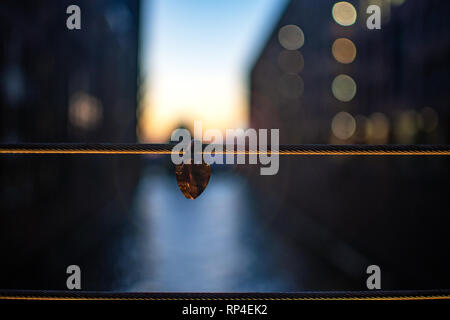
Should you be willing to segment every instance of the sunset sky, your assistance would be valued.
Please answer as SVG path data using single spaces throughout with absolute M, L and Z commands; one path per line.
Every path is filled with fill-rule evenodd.
M 218 129 L 246 127 L 248 122 L 247 85 L 246 81 L 251 65 L 262 47 L 286 2 L 278 0 L 189 0 L 185 1 L 169 0 L 142 1 L 141 63 L 144 79 L 139 116 L 138 136 L 141 141 L 152 142 L 162 142 L 167 140 L 174 129 L 180 125 L 191 127 L 194 120 L 202 120 L 204 129 L 214 128 Z

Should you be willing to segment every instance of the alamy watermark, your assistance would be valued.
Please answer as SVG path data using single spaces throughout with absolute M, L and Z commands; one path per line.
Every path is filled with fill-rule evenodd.
M 70 275 L 67 277 L 66 283 L 67 289 L 72 290 L 81 290 L 81 268 L 77 265 L 71 265 L 67 267 L 66 272 L 66 273 Z
M 279 167 L 279 129 L 270 129 L 270 152 L 268 152 L 269 129 L 226 129 L 225 139 L 221 130 L 211 129 L 203 131 L 201 121 L 194 121 L 194 136 L 193 147 L 191 133 L 185 129 L 177 129 L 171 134 L 171 142 L 178 142 L 172 150 L 171 157 L 173 163 L 177 165 L 184 163 L 185 164 L 191 164 L 193 159 L 194 164 L 208 163 L 207 164 L 245 164 L 248 157 L 248 164 L 259 164 L 266 166 L 260 168 L 260 175 L 274 175 L 278 173 Z M 206 141 L 211 142 L 202 151 L 202 141 Z M 248 139 L 248 149 L 246 145 Z
M 377 29 L 377 30 L 381 29 L 381 10 L 380 6 L 376 5 L 371 5 L 367 7 L 366 13 L 370 15 L 367 20 L 366 23 L 368 29 L 371 30 Z
M 70 30 L 80 30 L 81 28 L 81 10 L 79 6 L 75 5 L 71 5 L 67 7 L 66 12 L 66 13 L 70 15 L 67 19 L 66 22 L 66 27 Z
M 366 281 L 366 285 L 369 290 L 380 290 L 381 288 L 381 270 L 379 266 L 377 265 L 371 265 L 367 267 L 366 272 L 369 276 Z

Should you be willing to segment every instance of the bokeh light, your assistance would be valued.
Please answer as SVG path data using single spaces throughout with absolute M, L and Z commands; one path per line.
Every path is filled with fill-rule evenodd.
M 389 119 L 382 113 L 378 112 L 371 115 L 367 124 L 366 128 L 366 132 L 368 143 L 374 143 L 383 144 L 387 142 L 389 137 L 390 127 Z
M 102 106 L 100 102 L 94 97 L 84 92 L 78 92 L 71 97 L 69 104 L 69 121 L 73 126 L 83 130 L 89 130 L 93 129 L 98 126 L 102 118 Z
M 293 50 L 283 50 L 279 55 L 278 59 L 278 63 L 281 70 L 286 73 L 292 73 L 297 74 L 303 70 L 304 64 L 304 60 L 303 56 L 299 51 Z
M 368 134 L 367 133 L 367 127 L 369 124 L 369 120 L 366 116 L 362 115 L 357 115 L 356 117 L 355 115 L 356 129 L 354 135 L 355 141 L 358 143 L 363 143 L 367 141 Z
M 300 97 L 303 93 L 304 89 L 304 84 L 302 79 L 300 76 L 293 74 L 285 74 L 280 77 L 278 85 L 279 92 L 281 96 L 287 99 L 296 99 Z
M 438 115 L 435 110 L 429 107 L 424 107 L 421 111 L 418 124 L 420 129 L 424 131 L 429 133 L 434 131 L 437 128 L 439 121 Z
M 336 22 L 337 23 L 343 26 L 348 26 L 353 25 L 356 21 L 357 17 L 357 13 L 355 7 L 351 4 L 349 2 L 343 1 L 335 4 L 332 9 L 332 14 L 333 18 Z
M 357 51 L 356 47 L 352 41 L 348 39 L 344 38 L 338 38 L 333 44 L 332 49 L 332 53 L 335 59 L 339 62 L 345 64 L 349 64 L 353 62 L 355 60 Z
M 332 85 L 332 91 L 334 96 L 340 101 L 344 102 L 348 102 L 352 100 L 355 96 L 357 91 L 357 86 L 355 82 L 351 77 L 347 75 L 343 74 L 339 75 L 333 80 Z
M 398 6 L 402 5 L 405 1 L 406 0 L 390 0 L 392 4 L 393 5 Z
M 278 34 L 278 38 L 280 43 L 283 47 L 284 48 L 288 50 L 296 50 L 300 48 L 304 45 L 304 34 L 303 32 L 298 26 L 294 25 L 288 25 L 281 27 Z
M 355 132 L 356 128 L 356 122 L 353 116 L 346 112 L 340 112 L 335 115 L 332 121 L 331 128 L 333 133 L 335 137 L 342 140 L 346 140 L 352 137 Z
M 418 114 L 413 110 L 402 111 L 396 118 L 395 129 L 395 137 L 397 143 L 409 144 L 414 142 L 414 138 L 417 132 L 418 128 Z

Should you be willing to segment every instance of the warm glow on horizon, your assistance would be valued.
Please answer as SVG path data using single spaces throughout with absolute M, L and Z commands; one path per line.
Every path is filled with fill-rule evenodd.
M 140 117 L 139 137 L 141 141 L 156 142 L 163 142 L 168 140 L 173 130 L 181 126 L 192 129 L 195 120 L 202 121 L 203 129 L 218 129 L 224 132 L 228 128 L 243 128 L 247 126 L 248 120 L 246 89 L 238 86 L 238 79 L 215 78 L 202 79 L 197 75 L 184 75 L 184 77 L 165 79 L 160 79 L 148 93 Z
M 248 128 L 249 117 L 247 78 L 251 66 L 286 2 L 277 0 L 249 0 L 244 2 L 236 0 L 196 1 L 152 0 L 143 2 L 141 65 L 143 69 L 144 81 L 141 88 L 142 93 L 138 115 L 138 124 L 137 133 L 139 141 L 159 143 L 169 141 L 172 131 L 181 126 L 192 129 L 195 120 L 202 121 L 203 130 L 217 129 L 223 132 L 227 129 Z

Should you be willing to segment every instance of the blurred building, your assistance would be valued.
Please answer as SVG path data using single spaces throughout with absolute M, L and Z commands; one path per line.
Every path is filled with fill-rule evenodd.
M 286 143 L 412 143 L 416 142 L 433 143 L 447 143 L 449 138 L 447 103 L 450 99 L 446 85 L 450 80 L 448 55 L 450 43 L 447 36 L 449 24 L 442 13 L 449 9 L 450 3 L 443 1 L 419 1 L 415 0 L 397 1 L 370 0 L 350 1 L 355 9 L 354 16 L 347 18 L 344 12 L 336 11 L 337 19 L 350 19 L 350 25 L 346 26 L 347 21 L 335 22 L 331 8 L 339 1 L 328 0 L 317 3 L 299 0 L 290 2 L 251 71 L 251 97 L 252 121 L 256 127 L 281 127 L 282 140 Z M 382 9 L 382 30 L 369 30 L 366 26 L 368 4 L 379 4 Z M 336 118 L 333 132 L 333 118 L 341 112 L 346 112 L 346 116 Z M 283 47 L 279 37 L 284 37 L 286 42 Z
M 280 128 L 280 143 L 373 143 L 450 143 L 449 121 L 450 47 L 448 11 L 450 3 L 444 0 L 388 0 L 334 1 L 293 0 L 287 6 L 251 70 L 250 83 L 251 125 L 255 128 Z M 450 278 L 444 271 L 450 260 L 447 254 L 449 239 L 446 229 L 449 219 L 442 208 L 445 191 L 449 186 L 449 160 L 437 157 L 379 158 L 340 158 L 300 158 L 281 159 L 280 174 L 265 183 L 258 180 L 255 184 L 270 204 L 264 216 L 277 214 L 278 229 L 294 243 L 307 243 L 312 251 L 324 257 L 333 265 L 347 272 L 364 290 L 365 265 L 377 262 L 386 272 L 385 288 L 433 288 L 450 286 Z M 365 11 L 371 3 L 381 6 L 381 30 L 369 30 L 365 24 L 369 15 Z M 279 186 L 277 196 L 273 195 L 273 185 Z
M 0 38 L 2 43 L 0 55 L 0 143 L 44 142 L 136 142 L 136 114 L 138 83 L 139 0 L 95 0 L 54 1 L 46 0 L 37 2 L 27 1 L 3 1 L 0 6 Z M 5 156 L 0 159 L 0 219 L 2 260 L 10 263 L 1 265 L 1 273 L 10 276 L 6 278 L 0 277 L 0 288 L 30 287 L 64 289 L 64 277 L 56 278 L 56 274 L 64 274 L 64 264 L 88 261 L 73 248 L 93 248 L 105 245 L 118 222 L 126 213 L 138 178 L 139 164 L 137 157 L 71 156 Z M 81 9 L 81 30 L 68 30 L 66 26 L 67 15 L 66 10 L 69 5 L 78 5 Z M 91 273 L 90 277 L 101 279 L 101 275 Z M 59 256 L 61 261 L 55 262 L 52 257 Z M 35 282 L 46 278 L 44 283 Z M 99 262 L 92 257 L 93 264 Z

